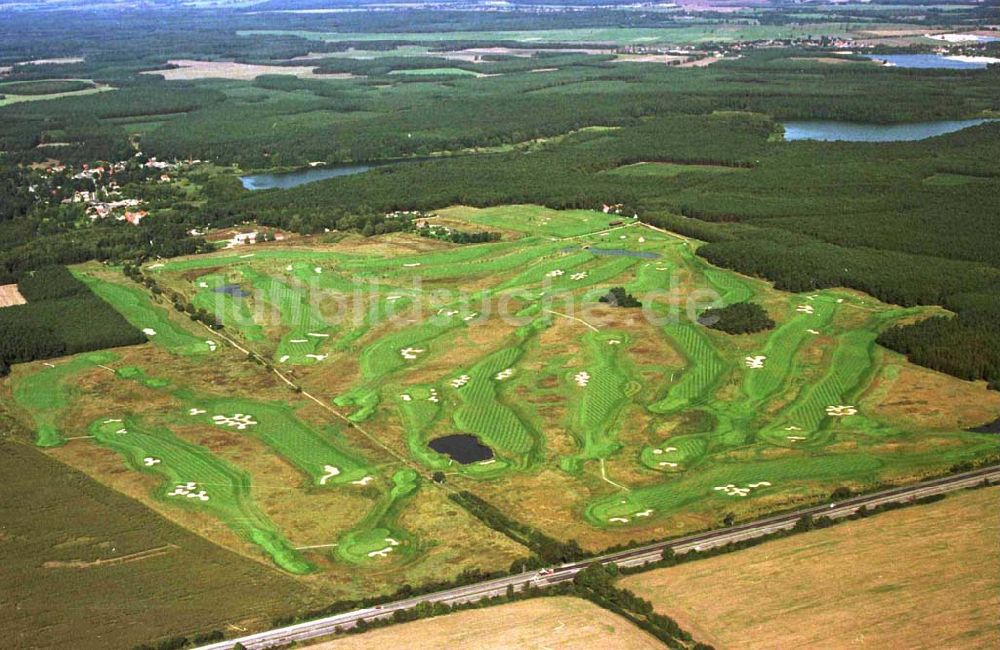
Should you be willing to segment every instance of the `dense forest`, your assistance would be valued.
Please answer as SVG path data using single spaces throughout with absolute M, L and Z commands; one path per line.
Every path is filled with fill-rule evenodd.
M 724 307 L 707 309 L 699 317 L 699 322 L 707 327 L 731 334 L 747 334 L 767 330 L 774 327 L 775 323 L 761 306 L 755 303 L 742 302 L 729 305 Z
M 50 265 L 38 268 L 26 274 L 18 284 L 18 288 L 28 303 L 0 309 L 0 374 L 6 374 L 11 364 L 145 342 L 146 338 L 109 305 L 95 295 L 63 266 Z

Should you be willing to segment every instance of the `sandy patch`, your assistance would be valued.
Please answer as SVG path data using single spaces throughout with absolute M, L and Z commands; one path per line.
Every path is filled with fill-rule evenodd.
M 169 63 L 178 67 L 165 70 L 146 71 L 142 74 L 156 74 L 161 75 L 167 80 L 192 80 L 214 78 L 238 80 L 252 80 L 263 75 L 292 75 L 302 78 L 318 78 L 333 79 L 352 78 L 351 74 L 331 74 L 319 75 L 315 73 L 315 67 L 297 66 L 280 66 L 249 64 L 223 61 L 170 60 Z
M 24 304 L 27 302 L 19 292 L 16 284 L 0 285 L 0 308 Z

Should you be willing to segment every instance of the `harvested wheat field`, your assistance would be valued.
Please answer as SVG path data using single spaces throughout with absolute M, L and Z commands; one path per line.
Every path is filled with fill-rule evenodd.
M 0 285 L 0 308 L 24 304 L 27 302 L 19 292 L 16 284 L 11 284 L 7 285 Z
M 663 647 L 657 640 L 616 615 L 581 599 L 569 597 L 551 597 L 513 603 L 484 609 L 470 610 L 436 618 L 407 623 L 310 646 L 310 650 L 361 650 L 370 648 L 398 646 L 401 639 L 405 639 L 405 646 L 411 650 L 446 648 L 487 650 L 493 648 L 558 648 L 566 650 L 600 647 L 604 650 L 637 650 Z
M 1000 489 L 993 488 L 961 493 L 936 503 L 893 512 L 765 544 L 749 550 L 629 577 L 620 584 L 653 601 L 659 611 L 670 615 L 701 641 L 722 648 L 979 648 L 1000 646 L 1000 544 L 1000 511 L 997 506 Z
M 293 75 L 299 77 L 316 77 L 313 66 L 281 66 L 248 64 L 224 61 L 172 60 L 168 62 L 176 68 L 150 71 L 147 73 L 161 75 L 167 80 L 192 80 L 212 78 L 239 80 L 252 80 L 259 76 L 266 75 Z M 330 74 L 321 76 L 325 79 L 342 78 L 348 78 L 352 76 L 348 74 Z

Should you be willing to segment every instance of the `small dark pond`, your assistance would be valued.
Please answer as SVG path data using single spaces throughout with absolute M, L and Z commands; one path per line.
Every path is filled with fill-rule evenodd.
M 454 434 L 431 440 L 428 445 L 431 449 L 439 453 L 445 454 L 461 464 L 469 464 L 491 459 L 495 456 L 489 447 L 482 444 L 476 436 L 465 434 Z
M 237 298 L 243 298 L 248 297 L 250 293 L 242 289 L 239 285 L 233 284 L 226 284 L 215 288 L 214 291 L 217 293 L 222 293 Z
M 999 418 L 993 422 L 974 428 L 968 430 L 976 433 L 993 433 L 1000 434 L 1000 418 Z

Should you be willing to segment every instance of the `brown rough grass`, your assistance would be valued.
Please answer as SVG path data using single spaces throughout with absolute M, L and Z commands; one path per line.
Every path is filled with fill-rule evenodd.
M 24 304 L 27 302 L 19 292 L 16 284 L 10 284 L 8 285 L 0 285 L 0 308 Z
M 600 648 L 604 650 L 640 650 L 664 647 L 652 637 L 616 615 L 583 600 L 569 597 L 551 597 L 503 605 L 480 610 L 472 610 L 404 624 L 309 646 L 310 650 L 365 650 L 383 647 L 404 647 L 410 650 L 448 648 L 475 648 L 479 650 L 510 648 L 559 648 L 564 650 Z
M 723 648 L 973 648 L 1000 647 L 1000 543 L 1000 511 L 997 506 L 1000 489 L 992 488 L 957 494 L 933 505 L 914 507 L 765 544 L 757 548 L 629 577 L 620 585 L 652 600 L 658 610 L 674 617 L 699 640 Z

